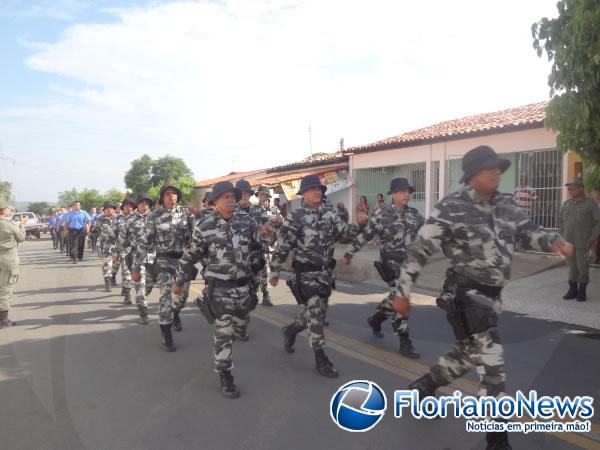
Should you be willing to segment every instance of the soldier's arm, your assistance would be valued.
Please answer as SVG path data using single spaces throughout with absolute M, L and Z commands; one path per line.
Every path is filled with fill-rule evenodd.
M 349 250 L 345 253 L 344 257 L 349 260 L 358 252 L 370 241 L 374 239 L 376 235 L 380 234 L 381 230 L 381 217 L 380 210 L 378 210 L 377 213 L 372 216 L 367 224 L 361 232 L 359 232 L 353 241 Z
M 132 272 L 139 272 L 147 256 L 153 247 L 155 239 L 156 233 L 156 226 L 154 221 L 152 217 L 149 218 L 144 227 L 139 239 L 137 243 L 137 249 L 132 266 Z
M 18 243 L 24 242 L 26 239 L 26 234 L 25 227 L 23 223 L 19 223 L 17 226 L 15 223 L 15 229 L 13 234 L 16 241 Z
M 398 278 L 394 283 L 392 290 L 393 295 L 397 297 L 409 298 L 412 286 L 430 257 L 436 252 L 441 250 L 442 246 L 447 240 L 451 239 L 451 223 L 443 216 L 447 216 L 441 210 L 436 207 L 427 221 L 420 229 L 417 235 L 415 242 L 408 248 L 406 261 L 403 264 Z
M 177 269 L 175 280 L 175 285 L 179 287 L 183 287 L 184 283 L 191 280 L 191 275 L 194 268 L 194 264 L 201 260 L 204 266 L 205 265 L 208 251 L 207 244 L 203 237 L 203 235 L 201 227 L 196 227 L 193 232 L 190 245 L 185 250 L 179 262 Z
M 548 231 L 536 224 L 531 220 L 527 211 L 518 207 L 516 203 L 513 204 L 516 217 L 517 237 L 520 241 L 523 247 L 528 249 L 530 248 L 537 251 L 546 252 L 554 252 L 553 244 L 561 240 L 560 234 Z
M 593 241 L 597 241 L 600 237 L 600 206 L 599 206 L 595 204 L 593 206 L 592 216 L 595 223 L 592 234 L 590 239 Z
M 300 226 L 294 214 L 290 214 L 289 218 L 285 220 L 278 231 L 277 235 L 278 237 L 276 247 L 274 251 L 270 268 L 271 272 L 270 278 L 275 279 L 279 279 L 282 264 L 285 262 L 291 250 L 297 246 L 298 237 L 300 230 Z
M 333 212 L 333 217 L 334 225 L 336 229 L 336 241 L 347 240 L 351 240 L 355 239 L 358 234 L 364 229 L 365 225 L 361 226 L 344 222 L 340 216 L 337 212 Z

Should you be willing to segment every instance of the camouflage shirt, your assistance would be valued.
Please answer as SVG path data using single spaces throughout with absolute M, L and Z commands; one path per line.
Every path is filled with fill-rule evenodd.
M 110 218 L 104 215 L 96 221 L 96 225 L 99 231 L 99 239 L 102 244 L 102 250 L 104 254 L 112 254 L 115 256 L 117 255 L 116 251 L 117 227 L 117 215 Z
M 401 261 L 405 259 L 407 250 L 411 243 L 415 241 L 418 230 L 424 225 L 424 219 L 415 208 L 408 206 L 404 209 L 400 209 L 397 205 L 392 204 L 390 205 L 382 205 L 373 215 L 364 229 L 354 240 L 350 249 L 345 255 L 346 258 L 350 259 L 370 241 L 376 236 L 379 236 L 382 246 L 381 253 L 383 258 L 397 261 Z
M 190 243 L 194 223 L 192 215 L 188 213 L 187 209 L 180 206 L 177 206 L 171 210 L 160 207 L 151 212 L 148 218 L 141 236 L 137 243 L 137 251 L 134 258 L 133 267 L 133 272 L 139 272 L 139 269 L 146 259 L 149 252 L 156 249 L 157 258 L 161 258 L 161 254 L 165 254 L 169 253 L 173 254 L 182 253 Z
M 289 213 L 278 232 L 278 239 L 271 266 L 272 278 L 279 278 L 279 272 L 288 255 L 293 251 L 293 260 L 303 264 L 307 264 L 325 269 L 329 266 L 332 260 L 333 250 L 336 242 L 341 239 L 354 237 L 358 231 L 357 225 L 346 224 L 332 207 L 322 205 L 317 209 L 308 208 L 303 201 L 301 207 Z
M 239 280 L 248 278 L 252 275 L 251 266 L 251 255 L 261 238 L 259 227 L 249 214 L 238 210 L 227 221 L 217 212 L 206 216 L 195 228 L 192 237 L 191 245 L 187 248 L 182 257 L 177 270 L 176 283 L 181 287 L 186 280 L 195 263 L 200 261 L 204 267 L 204 277 L 225 280 Z
M 127 244 L 127 230 L 132 221 L 134 216 L 134 212 L 127 215 L 123 213 L 118 217 L 116 223 L 117 227 L 116 248 L 120 256 L 131 251 Z
M 551 251 L 551 245 L 561 238 L 558 234 L 545 231 L 530 220 L 528 212 L 518 207 L 512 196 L 508 194 L 496 193 L 489 201 L 484 199 L 471 187 L 466 187 L 449 195 L 436 205 L 430 217 L 420 230 L 414 243 L 408 250 L 407 257 L 393 291 L 395 295 L 407 298 L 415 281 L 430 256 L 440 249 L 451 261 L 453 271 L 482 285 L 502 287 L 510 277 L 512 257 L 515 243 L 520 242 L 524 247 L 544 251 Z
M 129 252 L 135 253 L 137 249 L 139 241 L 141 240 L 145 227 L 151 212 L 149 211 L 144 215 L 137 211 L 135 211 L 130 215 L 125 232 L 125 236 L 123 242 L 123 248 L 130 249 Z

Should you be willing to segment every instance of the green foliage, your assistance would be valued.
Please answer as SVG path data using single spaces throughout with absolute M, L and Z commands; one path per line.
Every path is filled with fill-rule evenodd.
M 7 202 L 12 203 L 12 185 L 10 182 L 0 181 L 0 200 L 5 201 L 9 201 Z
M 152 169 L 154 162 L 149 155 L 144 154 L 143 156 L 131 162 L 131 167 L 124 177 L 125 184 L 127 187 L 136 196 L 147 191 L 151 186 Z
M 539 22 L 532 25 L 533 45 L 540 57 L 544 51 L 553 65 L 548 80 L 552 98 L 547 109 L 546 125 L 559 132 L 557 142 L 561 149 L 577 151 L 584 159 L 600 165 L 600 3 L 596 0 L 562 0 L 557 3 L 559 15 L 556 19 L 542 18 Z
M 122 192 L 115 188 L 113 188 L 106 192 L 105 193 L 103 197 L 103 201 L 112 201 L 120 204 L 125 197 L 125 193 Z
M 82 209 L 88 211 L 93 207 L 101 207 L 104 202 L 108 200 L 114 201 L 120 203 L 125 196 L 124 194 L 117 189 L 112 189 L 102 194 L 97 189 L 84 189 L 80 191 L 74 188 L 60 193 L 59 194 L 59 207 L 66 207 L 71 205 L 76 200 L 80 201 Z
M 182 159 L 168 155 L 154 161 L 149 155 L 143 155 L 142 157 L 132 161 L 131 166 L 124 179 L 127 187 L 131 191 L 134 196 L 152 191 L 157 194 L 159 190 L 151 188 L 158 188 L 168 181 L 178 180 L 183 177 L 192 178 L 193 174 L 191 170 Z
M 34 213 L 39 216 L 45 216 L 51 213 L 51 206 L 49 203 L 45 202 L 31 202 L 33 203 L 29 203 L 26 209 Z
M 161 185 L 170 180 L 176 180 L 182 177 L 192 177 L 193 173 L 182 159 L 168 155 L 165 156 L 154 161 L 151 171 L 152 172 L 151 181 L 151 186 L 156 186 Z
M 588 191 L 593 191 L 600 192 L 600 165 L 594 165 L 588 166 L 589 170 L 585 176 L 585 184 Z
M 193 179 L 185 176 L 182 176 L 176 179 L 167 179 L 166 182 L 175 186 L 182 190 L 183 198 L 180 204 L 185 206 L 189 205 L 193 202 L 194 196 L 194 192 L 193 187 L 195 183 Z M 151 198 L 158 200 L 159 198 L 160 190 L 163 184 L 162 182 L 160 185 L 155 186 L 148 190 L 148 193 Z

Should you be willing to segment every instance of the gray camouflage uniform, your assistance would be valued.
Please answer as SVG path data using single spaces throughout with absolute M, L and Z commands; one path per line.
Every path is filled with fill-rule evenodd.
M 122 289 L 131 289 L 132 282 L 130 261 L 128 264 L 128 257 L 130 254 L 132 249 L 127 246 L 127 230 L 133 218 L 133 212 L 129 214 L 122 213 L 122 214 L 118 216 L 117 223 L 116 251 L 119 258 L 119 263 L 121 267 Z
M 424 219 L 416 208 L 408 206 L 404 210 L 393 204 L 384 205 L 377 209 L 363 230 L 354 240 L 349 251 L 345 255 L 349 260 L 370 241 L 378 236 L 382 245 L 380 252 L 380 263 L 394 273 L 394 279 L 398 278 L 402 264 L 406 258 L 407 250 L 411 243 L 415 241 L 418 231 L 424 225 Z M 378 305 L 377 309 L 381 314 L 384 320 L 393 315 L 394 319 L 394 327 L 399 335 L 408 335 L 408 328 L 407 317 L 399 316 L 393 309 L 393 294 L 391 293 Z
M 141 267 L 146 263 L 149 252 L 156 251 L 156 286 L 160 289 L 159 310 L 159 325 L 170 325 L 174 319 L 173 307 L 178 310 L 184 306 L 189 293 L 189 281 L 184 284 L 181 298 L 173 301 L 172 287 L 179 261 L 184 251 L 190 243 L 193 224 L 193 217 L 186 209 L 178 205 L 171 210 L 160 207 L 151 212 L 148 218 L 143 231 L 137 243 L 137 251 L 134 256 L 132 271 L 141 273 Z
M 446 307 L 449 321 L 453 326 L 458 340 L 452 350 L 440 358 L 437 364 L 431 367 L 430 376 L 440 386 L 446 385 L 476 367 L 480 380 L 480 395 L 501 396 L 505 388 L 505 372 L 502 346 L 498 335 L 497 320 L 502 310 L 501 290 L 510 277 L 512 257 L 515 244 L 519 241 L 524 247 L 549 252 L 552 244 L 560 239 L 559 234 L 547 232 L 532 222 L 527 211 L 519 208 L 511 195 L 496 193 L 489 201 L 484 199 L 472 187 L 465 187 L 442 199 L 418 234 L 415 242 L 409 249 L 394 290 L 394 295 L 405 298 L 410 295 L 411 288 L 430 256 L 440 249 L 451 261 L 444 287 L 443 297 L 451 305 L 461 303 L 463 335 L 457 330 L 454 306 Z
M 99 232 L 98 238 L 101 244 L 103 264 L 102 269 L 103 277 L 104 279 L 111 278 L 113 274 L 118 270 L 118 266 L 113 261 L 113 256 L 117 256 L 116 246 L 117 226 L 116 215 L 111 219 L 104 215 L 96 221 L 96 227 L 98 228 Z
M 123 240 L 123 245 L 133 261 L 138 250 L 139 241 L 142 237 L 146 224 L 151 213 L 149 210 L 144 216 L 136 210 L 130 216 Z M 154 263 L 156 254 L 152 251 L 148 253 L 144 262 L 140 267 L 140 273 L 141 275 L 140 282 L 134 283 L 136 305 L 140 308 L 147 308 L 146 289 L 152 287 L 154 280 L 146 267 Z
M 249 283 L 252 275 L 251 254 L 259 243 L 259 227 L 247 212 L 238 209 L 227 221 L 216 211 L 199 222 L 193 232 L 191 246 L 184 252 L 177 269 L 176 284 L 181 287 L 186 283 L 195 263 L 200 262 L 204 265 L 204 275 L 207 285 L 204 292 L 215 318 L 213 351 L 214 351 L 215 372 L 230 371 L 233 367 L 232 356 L 232 344 L 234 339 L 245 335 L 251 301 Z M 210 285 L 213 292 L 209 295 Z
M 294 324 L 297 329 L 302 330 L 308 327 L 311 347 L 316 350 L 323 349 L 325 345 L 323 322 L 326 302 L 331 294 L 331 281 L 330 269 L 333 259 L 333 250 L 336 243 L 339 239 L 354 237 L 358 231 L 357 226 L 345 223 L 333 208 L 321 205 L 318 209 L 308 208 L 303 201 L 301 207 L 289 213 L 278 231 L 278 238 L 271 265 L 271 278 L 279 279 L 281 266 L 292 251 L 293 267 L 297 274 L 297 280 L 306 303 L 302 312 L 296 317 Z

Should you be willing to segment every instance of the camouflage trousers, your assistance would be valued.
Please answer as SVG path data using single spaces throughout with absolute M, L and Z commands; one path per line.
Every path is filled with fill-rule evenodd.
M 263 294 L 264 295 L 269 293 L 270 286 L 268 281 L 270 272 L 271 257 L 271 253 L 266 253 L 264 256 L 266 260 L 266 263 L 262 270 L 261 270 L 259 278 L 260 278 L 259 283 L 260 289 Z
M 174 313 L 173 308 L 180 310 L 185 306 L 189 293 L 190 283 L 188 282 L 184 283 L 181 296 L 175 299 L 172 290 L 174 279 L 173 272 L 161 271 L 157 274 L 156 285 L 160 291 L 159 304 L 159 324 L 164 325 L 171 324 L 174 319 Z
M 227 371 L 233 369 L 233 342 L 236 337 L 240 337 L 246 335 L 246 330 L 249 320 L 249 313 L 248 313 L 250 298 L 249 285 L 238 287 L 214 287 L 210 301 L 211 307 L 215 313 L 213 349 L 215 368 L 215 372 Z
M 147 308 L 148 306 L 146 298 L 146 291 L 147 287 L 153 287 L 154 281 L 151 276 L 147 273 L 146 265 L 142 265 L 140 269 L 140 276 L 141 274 L 140 282 L 134 283 L 133 284 L 135 291 L 135 297 L 136 305 L 140 308 L 145 307 Z M 186 284 L 188 291 L 186 295 L 186 299 L 189 292 L 189 283 Z
M 404 316 L 399 314 L 394 311 L 393 306 L 393 295 L 389 294 L 386 298 L 384 298 L 376 308 L 377 312 L 380 312 L 385 319 L 392 319 L 392 326 L 396 334 L 401 335 L 409 335 L 408 316 Z
M 0 262 L 0 311 L 9 311 L 11 302 L 13 296 L 13 292 L 19 276 L 19 263 L 18 260 L 14 263 Z
M 505 374 L 503 350 L 496 327 L 470 335 L 468 339 L 458 341 L 448 353 L 439 358 L 438 363 L 431 368 L 431 372 L 435 380 L 444 386 L 453 380 L 464 375 L 472 369 L 476 369 L 479 377 L 480 385 L 478 396 L 492 396 L 496 397 L 504 395 L 506 378 Z
M 113 262 L 113 256 L 109 253 L 104 253 L 103 256 L 103 264 L 102 268 L 103 278 L 111 278 L 114 272 L 115 274 L 118 269 L 118 265 L 117 264 Z
M 122 288 L 127 289 L 131 289 L 132 285 L 131 269 L 126 262 L 124 253 L 119 256 L 118 262 L 114 271 L 115 275 L 117 273 L 120 266 L 121 270 L 121 274 Z
M 575 248 L 572 256 L 567 259 L 569 270 L 569 281 L 582 284 L 587 284 L 589 281 L 589 272 L 591 260 L 589 249 L 583 248 Z
M 331 293 L 331 281 L 328 272 L 305 272 L 300 275 L 300 289 L 303 296 L 307 301 L 301 312 L 295 319 L 294 323 L 297 330 L 308 329 L 310 347 L 316 350 L 325 348 L 324 323 L 328 300 Z

